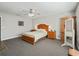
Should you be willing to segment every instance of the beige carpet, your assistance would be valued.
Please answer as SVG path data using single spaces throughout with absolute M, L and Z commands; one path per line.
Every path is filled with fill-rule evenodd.
M 4 41 L 5 44 L 7 45 L 8 49 L 6 49 L 0 52 L 0 55 L 5 56 L 67 56 L 68 54 L 68 47 L 61 47 L 61 43 L 60 40 L 55 40 L 57 39 L 53 40 L 52 40 L 45 38 L 44 39 L 39 41 L 39 42 L 36 43 L 36 45 L 32 45 L 24 41 L 23 41 L 19 38 L 14 38 L 16 39 L 12 39 Z

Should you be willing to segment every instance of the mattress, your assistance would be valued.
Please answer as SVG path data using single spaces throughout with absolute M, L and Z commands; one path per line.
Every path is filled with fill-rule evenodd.
M 47 36 L 47 32 L 44 30 L 35 30 L 37 31 L 29 32 L 31 31 L 25 32 L 22 34 L 26 36 L 33 37 L 34 38 L 34 42 L 36 42 L 41 38 Z

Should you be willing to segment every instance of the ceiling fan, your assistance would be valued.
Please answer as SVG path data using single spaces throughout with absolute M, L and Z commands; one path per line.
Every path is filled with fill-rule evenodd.
M 28 15 L 29 17 L 33 17 L 37 15 L 39 15 L 41 14 L 36 12 L 38 11 L 35 9 L 28 9 L 30 10 L 23 9 L 23 15 Z

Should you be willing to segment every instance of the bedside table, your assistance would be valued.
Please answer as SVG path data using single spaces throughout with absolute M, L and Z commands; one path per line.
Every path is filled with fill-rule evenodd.
M 48 33 L 48 38 L 51 39 L 56 39 L 56 32 L 50 31 Z

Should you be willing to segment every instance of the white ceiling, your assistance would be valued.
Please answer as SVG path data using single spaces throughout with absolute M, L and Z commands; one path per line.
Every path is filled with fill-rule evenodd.
M 40 15 L 45 15 L 49 14 L 47 15 L 54 14 L 55 14 L 67 12 L 74 12 L 76 10 L 77 2 L 0 2 L 0 11 L 2 12 L 6 12 L 14 14 L 20 14 L 18 15 L 23 14 L 23 10 L 27 10 L 27 13 L 30 8 L 35 9 L 36 9 L 36 12 L 42 14 Z

